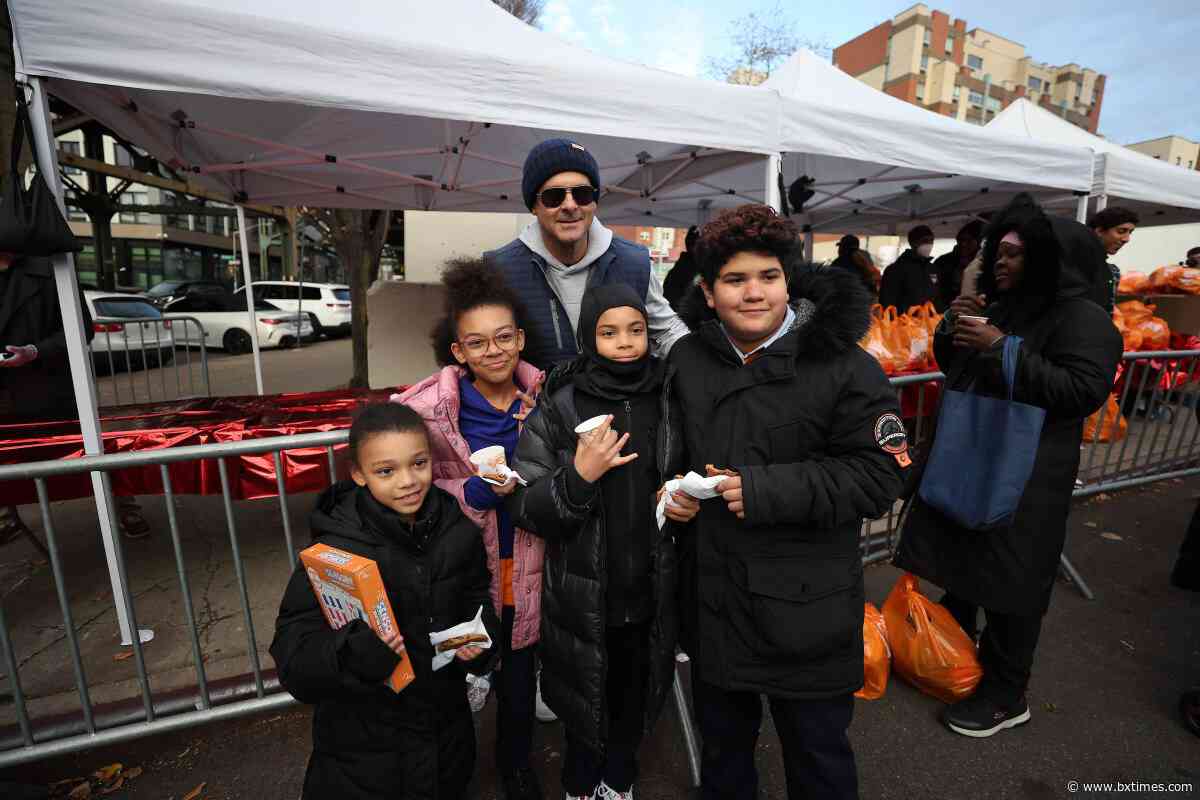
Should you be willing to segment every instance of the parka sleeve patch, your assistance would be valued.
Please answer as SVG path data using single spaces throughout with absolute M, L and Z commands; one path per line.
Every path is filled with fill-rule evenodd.
M 895 413 L 889 412 L 879 416 L 874 425 L 874 438 L 879 447 L 885 452 L 892 455 L 901 467 L 907 467 L 911 465 L 911 460 L 908 454 L 908 443 L 906 430 L 900 418 Z

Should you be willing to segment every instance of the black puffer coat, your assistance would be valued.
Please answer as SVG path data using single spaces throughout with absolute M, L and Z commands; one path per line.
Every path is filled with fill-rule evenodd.
M 581 420 L 576 405 L 576 389 L 571 383 L 575 362 L 552 372 L 535 411 L 529 418 L 517 448 L 515 469 L 530 483 L 527 489 L 517 488 L 507 505 L 517 525 L 546 539 L 539 655 L 543 666 L 541 686 L 546 701 L 576 737 L 600 753 L 607 738 L 608 718 L 605 697 L 607 658 L 605 649 L 607 540 L 601 492 L 586 506 L 575 506 L 569 499 L 566 487 L 568 465 L 573 463 L 578 437 L 574 430 Z M 673 682 L 675 648 L 678 637 L 676 525 L 668 521 L 651 547 L 652 593 L 645 727 L 648 734 L 657 719 Z M 663 391 L 656 453 L 639 453 L 639 459 L 654 458 L 663 481 L 675 476 L 682 461 L 678 411 L 671 398 L 672 371 L 668 368 Z
M 475 755 L 474 727 L 467 701 L 462 662 L 456 660 L 434 673 L 431 667 L 433 651 L 428 634 L 472 619 L 481 605 L 488 632 L 497 641 L 500 632 L 489 594 L 490 579 L 482 537 L 451 496 L 434 486 L 423 506 L 415 530 L 381 531 L 363 505 L 367 491 L 346 480 L 323 492 L 311 517 L 314 541 L 376 560 L 417 679 L 398 694 L 379 683 L 393 670 L 397 658 L 383 659 L 392 652 L 359 620 L 335 632 L 324 619 L 302 564 L 296 567 L 283 598 L 270 651 L 283 686 L 301 702 L 314 704 L 313 751 L 305 777 L 305 799 L 402 797 L 407 800 L 460 798 L 471 778 Z M 361 653 L 383 664 L 378 680 L 364 680 L 365 665 L 351 662 Z M 483 653 L 466 668 L 475 673 L 487 671 L 495 651 Z
M 908 515 L 895 563 L 967 601 L 1002 614 L 1042 615 L 1048 607 L 1064 542 L 1067 518 L 1079 462 L 1083 420 L 1101 406 L 1111 391 L 1123 341 L 1106 313 L 1087 297 L 1094 296 L 1094 275 L 1084 274 L 1067 253 L 1065 269 L 1060 260 L 1060 246 L 1049 223 L 1035 208 L 1000 216 L 988 233 L 979 288 L 994 301 L 985 312 L 995 327 L 1023 338 L 1015 383 L 1014 400 L 1044 408 L 1048 412 L 1039 443 L 1035 466 L 1010 528 L 983 532 L 965 530 L 916 498 Z M 940 331 L 933 342 L 938 363 L 947 374 L 950 387 L 964 392 L 973 380 L 976 392 L 998 397 L 1006 395 L 1000 350 L 979 353 L 954 347 L 950 333 Z M 994 272 L 997 243 L 1010 229 L 1019 232 L 1026 249 L 1025 279 L 1018 291 L 1005 297 L 996 294 Z
M 0 352 L 7 345 L 35 345 L 38 350 L 38 359 L 22 367 L 0 368 L 0 421 L 21 421 L 45 419 L 62 420 L 79 419 L 54 272 L 51 259 L 30 257 L 17 259 L 10 268 L 9 282 L 0 301 Z M 84 337 L 90 343 L 94 335 L 91 316 L 81 294 Z
M 845 269 L 819 269 L 795 276 L 790 287 L 797 318 L 791 330 L 744 366 L 697 288 L 683 315 L 694 333 L 674 345 L 670 361 L 677 370 L 676 391 L 683 409 L 687 468 L 703 474 L 707 464 L 738 471 L 743 481 L 745 520 L 738 519 L 720 498 L 703 501 L 700 512 L 680 538 L 683 643 L 704 681 L 730 691 L 748 691 L 795 699 L 831 697 L 855 692 L 863 683 L 863 583 L 859 544 L 862 518 L 884 514 L 900 493 L 907 444 L 894 393 L 878 363 L 857 345 L 869 324 L 869 298 L 857 276 Z

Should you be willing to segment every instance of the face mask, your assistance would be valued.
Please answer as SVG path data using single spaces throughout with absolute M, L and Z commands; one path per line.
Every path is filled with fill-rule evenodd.
M 933 244 L 924 244 L 917 247 L 917 253 L 922 257 L 929 257 L 931 254 L 933 248 Z

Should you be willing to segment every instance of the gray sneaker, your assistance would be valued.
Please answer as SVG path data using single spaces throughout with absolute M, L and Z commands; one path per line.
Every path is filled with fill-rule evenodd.
M 538 721 L 545 723 L 555 722 L 558 718 L 556 714 L 545 703 L 543 699 L 540 683 L 540 670 L 537 681 L 535 716 Z

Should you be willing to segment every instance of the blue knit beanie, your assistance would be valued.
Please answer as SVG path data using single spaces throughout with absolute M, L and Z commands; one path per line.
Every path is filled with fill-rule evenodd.
M 581 145 L 569 139 L 558 138 L 543 141 L 532 149 L 528 155 L 523 168 L 522 188 L 523 198 L 527 207 L 532 210 L 535 204 L 538 192 L 544 183 L 556 175 L 565 172 L 578 172 L 587 176 L 595 189 L 601 189 L 598 165 L 594 157 Z

